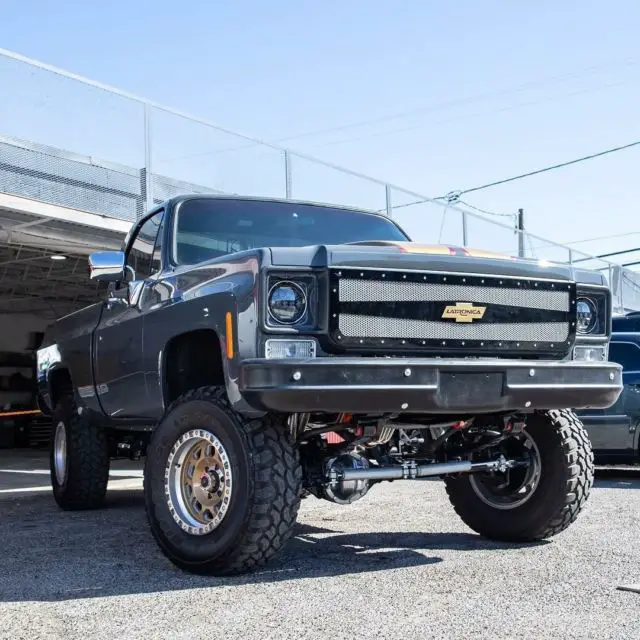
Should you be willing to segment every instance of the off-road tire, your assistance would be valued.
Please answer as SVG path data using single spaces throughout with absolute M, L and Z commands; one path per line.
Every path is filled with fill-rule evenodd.
M 144 474 L 144 494 L 147 517 L 153 535 L 164 555 L 177 566 L 192 573 L 214 575 L 229 575 L 247 572 L 264 565 L 280 551 L 292 536 L 299 508 L 302 489 L 302 472 L 297 448 L 289 440 L 285 419 L 270 415 L 257 419 L 249 419 L 231 409 L 224 388 L 205 387 L 185 393 L 171 405 L 153 433 L 147 452 Z M 203 535 L 192 535 L 182 530 L 172 517 L 165 494 L 165 468 L 171 448 L 182 434 L 198 428 L 207 430 L 221 441 L 229 455 L 233 477 L 233 490 L 226 514 L 216 529 Z
M 107 490 L 110 464 L 107 435 L 101 427 L 87 417 L 78 414 L 77 407 L 72 397 L 63 397 L 57 404 L 53 413 L 50 452 L 50 474 L 54 498 L 59 507 L 65 510 L 84 510 L 97 508 L 103 505 Z M 61 421 L 64 425 L 66 433 L 66 477 L 62 483 L 58 482 L 54 464 L 55 446 L 55 437 L 57 426 Z
M 469 527 L 486 538 L 508 542 L 528 542 L 548 538 L 561 532 L 575 521 L 588 499 L 594 478 L 594 457 L 587 433 L 582 423 L 573 411 L 567 409 L 533 413 L 528 420 L 526 430 L 539 448 L 541 460 L 541 474 L 538 487 L 527 502 L 511 510 L 501 510 L 487 504 L 480 499 L 471 485 L 469 476 L 462 475 L 446 479 L 446 489 L 450 500 L 456 512 Z

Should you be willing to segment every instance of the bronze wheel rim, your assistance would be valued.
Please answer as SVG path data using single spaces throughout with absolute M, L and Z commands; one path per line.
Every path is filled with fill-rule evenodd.
M 224 518 L 228 509 L 232 492 L 232 473 L 228 454 L 218 438 L 206 430 L 197 429 L 186 432 L 176 441 L 169 454 L 165 470 L 165 495 L 168 507 L 175 521 L 183 531 L 193 535 L 204 535 L 216 529 Z

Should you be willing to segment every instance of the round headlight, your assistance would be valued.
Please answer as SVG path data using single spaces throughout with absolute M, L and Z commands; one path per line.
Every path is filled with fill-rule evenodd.
M 307 300 L 305 292 L 301 286 L 293 282 L 284 281 L 276 284 L 271 288 L 268 299 L 268 310 L 273 319 L 280 323 L 287 324 L 293 324 L 297 322 L 304 316 L 307 304 Z
M 589 298 L 579 298 L 577 301 L 577 329 L 578 333 L 587 334 L 593 331 L 597 323 L 597 310 L 595 305 Z

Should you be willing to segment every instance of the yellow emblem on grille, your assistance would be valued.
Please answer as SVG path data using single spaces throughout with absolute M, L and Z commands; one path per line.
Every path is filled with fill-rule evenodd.
M 458 302 L 454 305 L 447 305 L 441 317 L 444 319 L 453 319 L 457 322 L 470 323 L 474 320 L 480 319 L 485 315 L 486 307 L 482 306 L 475 306 L 471 303 L 464 303 Z

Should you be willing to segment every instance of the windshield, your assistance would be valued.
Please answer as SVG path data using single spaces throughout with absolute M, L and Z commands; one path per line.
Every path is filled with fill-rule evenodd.
M 408 237 L 389 219 L 378 215 L 323 206 L 296 203 L 243 200 L 207 199 L 189 199 L 179 207 L 175 228 L 175 261 L 179 264 L 192 264 L 239 251 L 270 246 L 300 246 L 320 244 L 338 244 L 362 241 L 389 240 L 407 241 Z

